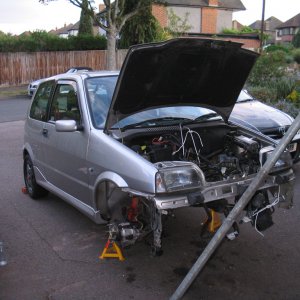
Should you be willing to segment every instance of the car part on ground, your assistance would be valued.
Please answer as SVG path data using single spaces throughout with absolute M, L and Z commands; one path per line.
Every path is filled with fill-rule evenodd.
M 74 206 L 97 223 L 109 222 L 124 246 L 130 245 L 139 240 L 151 236 L 152 254 L 162 254 L 162 234 L 166 219 L 175 213 L 177 208 L 198 207 L 214 210 L 227 215 L 257 175 L 274 149 L 275 141 L 259 132 L 227 122 L 239 93 L 257 57 L 256 53 L 241 48 L 240 44 L 205 39 L 183 38 L 161 43 L 135 46 L 130 49 L 120 72 L 94 72 L 57 75 L 42 82 L 35 95 L 25 125 L 24 160 L 32 159 L 33 173 L 37 185 L 57 195 Z M 287 150 L 280 157 L 257 191 L 246 212 L 252 222 L 256 211 L 268 206 L 276 196 L 281 201 L 291 201 L 294 177 L 290 154 Z M 260 229 L 264 229 L 273 223 L 269 212 L 259 222 Z M 29 187 L 32 181 L 27 178 L 31 173 L 27 171 L 25 181 Z

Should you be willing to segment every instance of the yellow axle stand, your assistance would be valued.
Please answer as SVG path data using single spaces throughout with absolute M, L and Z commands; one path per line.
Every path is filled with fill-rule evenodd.
M 102 256 L 99 256 L 100 259 L 109 258 L 117 258 L 121 261 L 124 261 L 125 259 L 119 246 L 112 240 L 108 239 L 108 241 L 107 241 L 103 251 L 101 255 Z
M 205 221 L 203 224 L 210 233 L 214 233 L 221 225 L 223 223 L 221 222 L 219 214 L 212 209 L 210 209 L 209 212 L 209 216 Z

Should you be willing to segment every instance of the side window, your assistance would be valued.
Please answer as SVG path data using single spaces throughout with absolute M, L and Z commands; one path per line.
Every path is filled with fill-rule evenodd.
M 58 84 L 54 95 L 51 107 L 49 120 L 53 121 L 62 120 L 75 120 L 79 125 L 81 122 L 81 117 L 78 100 L 76 92 L 72 84 Z
M 30 111 L 30 118 L 42 121 L 46 121 L 47 115 L 47 110 L 51 97 L 53 93 L 55 81 L 48 81 L 47 82 L 41 83 L 35 95 Z

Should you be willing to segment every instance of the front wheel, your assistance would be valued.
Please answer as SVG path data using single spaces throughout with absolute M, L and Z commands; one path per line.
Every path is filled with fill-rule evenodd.
M 36 183 L 33 164 L 29 155 L 27 153 L 24 158 L 23 172 L 24 174 L 24 180 L 26 187 L 27 191 L 31 198 L 36 199 L 40 198 L 47 195 L 48 191 L 46 190 Z

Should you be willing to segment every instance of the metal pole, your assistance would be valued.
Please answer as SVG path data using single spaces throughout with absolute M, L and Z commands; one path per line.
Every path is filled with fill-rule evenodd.
M 263 39 L 264 33 L 265 23 L 264 25 L 265 21 L 265 0 L 263 0 L 262 14 L 261 25 L 260 40 L 260 55 L 263 51 Z
M 236 219 L 254 195 L 256 191 L 260 184 L 268 174 L 278 159 L 281 154 L 285 149 L 300 128 L 300 112 L 297 117 L 294 121 L 285 135 L 276 147 L 272 154 L 258 173 L 246 190 L 240 199 L 233 208 L 228 216 L 224 221 L 222 225 L 215 234 L 209 243 L 195 263 L 189 272 L 169 300 L 174 300 L 181 299 L 182 297 L 194 280 L 223 239 L 233 224 Z

